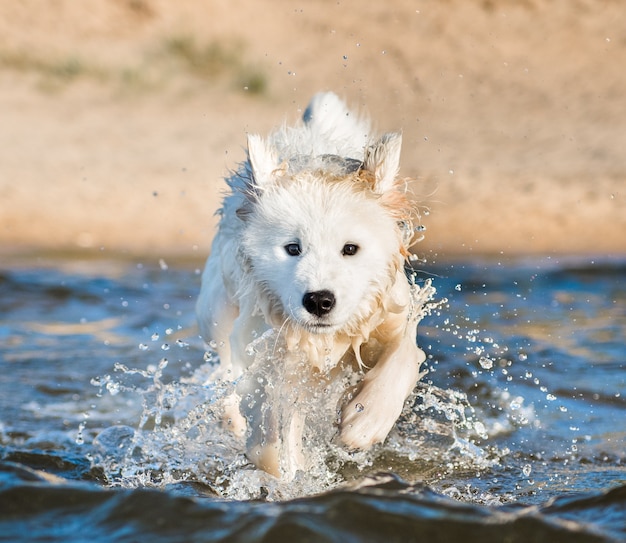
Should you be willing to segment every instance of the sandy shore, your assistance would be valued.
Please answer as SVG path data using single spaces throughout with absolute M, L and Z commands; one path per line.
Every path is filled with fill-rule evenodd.
M 286 0 L 237 1 L 95 0 L 89 3 L 62 0 L 44 8 L 35 0 L 0 5 L 0 245 L 6 251 L 55 249 L 172 255 L 203 255 L 208 252 L 224 174 L 242 158 L 246 132 L 265 133 L 273 127 L 298 118 L 313 92 L 333 89 L 361 110 L 369 112 L 380 130 L 403 129 L 402 173 L 415 179 L 413 189 L 422 209 L 428 236 L 417 250 L 425 255 L 492 254 L 626 254 L 626 12 L 620 2 L 570 1 L 487 2 L 452 0 L 445 2 L 397 0 L 381 3 L 309 1 L 300 7 Z

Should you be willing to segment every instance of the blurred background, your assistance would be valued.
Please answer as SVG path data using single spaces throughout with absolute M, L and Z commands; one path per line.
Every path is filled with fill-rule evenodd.
M 382 2 L 319 0 L 177 0 L 48 0 L 0 1 L 0 252 L 59 250 L 92 253 L 205 256 L 209 249 L 225 173 L 243 159 L 246 131 L 264 134 L 274 127 L 297 120 L 314 92 L 332 89 L 361 112 L 370 114 L 379 131 L 403 129 L 402 174 L 414 178 L 412 189 L 420 204 L 427 237 L 415 250 L 425 256 L 556 254 L 626 254 L 626 11 L 621 1 L 563 0 L 389 0 Z

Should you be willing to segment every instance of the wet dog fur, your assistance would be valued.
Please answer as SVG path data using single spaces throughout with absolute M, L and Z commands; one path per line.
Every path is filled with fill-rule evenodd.
M 329 376 L 339 364 L 350 364 L 361 378 L 356 391 L 344 402 L 338 427 L 339 440 L 349 449 L 366 449 L 386 438 L 420 376 L 420 366 L 425 357 L 416 344 L 416 321 L 411 315 L 411 296 L 404 266 L 413 232 L 414 207 L 407 197 L 406 182 L 398 177 L 402 137 L 398 132 L 372 137 L 369 121 L 352 113 L 334 93 L 316 94 L 296 127 L 283 127 L 264 139 L 257 135 L 248 135 L 247 160 L 226 180 L 230 189 L 223 201 L 218 229 L 203 273 L 197 313 L 202 338 L 216 346 L 220 360 L 218 377 L 249 384 L 253 358 L 249 353 L 248 344 L 268 330 L 276 330 L 286 345 L 287 354 L 304 356 L 311 372 Z M 255 396 L 250 387 L 240 384 L 225 402 L 224 417 L 234 433 L 247 437 L 247 458 L 265 471 L 280 477 L 291 477 L 305 465 L 306 453 L 302 448 L 302 429 L 307 415 L 295 406 L 295 414 L 280 427 L 270 393 Z M 272 386 L 297 386 L 288 379 Z

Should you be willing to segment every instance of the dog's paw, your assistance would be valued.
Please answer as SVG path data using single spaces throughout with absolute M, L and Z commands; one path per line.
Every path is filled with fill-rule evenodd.
M 280 442 L 275 442 L 273 443 L 258 445 L 254 445 L 249 447 L 246 454 L 249 461 L 264 471 L 277 478 L 281 478 L 281 447 Z
M 374 381 L 365 384 L 357 396 L 343 408 L 340 429 L 340 440 L 351 449 L 368 449 L 374 444 L 383 442 L 400 415 L 404 404 L 404 396 L 386 394 Z
M 284 481 L 291 481 L 295 476 L 297 471 L 305 469 L 305 459 L 301 447 L 301 443 L 297 443 L 297 447 L 290 447 L 288 443 L 278 441 L 259 444 L 248 444 L 248 449 L 246 453 L 248 460 L 264 471 Z
M 378 361 L 375 367 L 365 375 L 359 393 L 343 408 L 340 426 L 340 437 L 344 444 L 353 449 L 366 449 L 377 443 L 383 442 L 401 414 L 406 400 L 420 376 L 420 367 L 425 358 L 424 353 L 408 335 L 403 340 Z

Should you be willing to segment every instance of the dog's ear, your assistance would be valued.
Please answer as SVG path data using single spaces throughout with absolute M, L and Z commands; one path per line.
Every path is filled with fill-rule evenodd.
M 268 145 L 266 141 L 262 139 L 259 135 L 253 134 L 249 134 L 247 139 L 248 151 L 248 156 L 255 186 L 260 188 L 270 182 L 273 173 L 279 168 L 278 159 L 275 150 Z
M 399 169 L 400 155 L 402 140 L 402 133 L 387 133 L 372 145 L 365 150 L 364 169 L 372 173 L 375 178 L 375 192 L 382 194 L 394 188 L 397 174 Z

